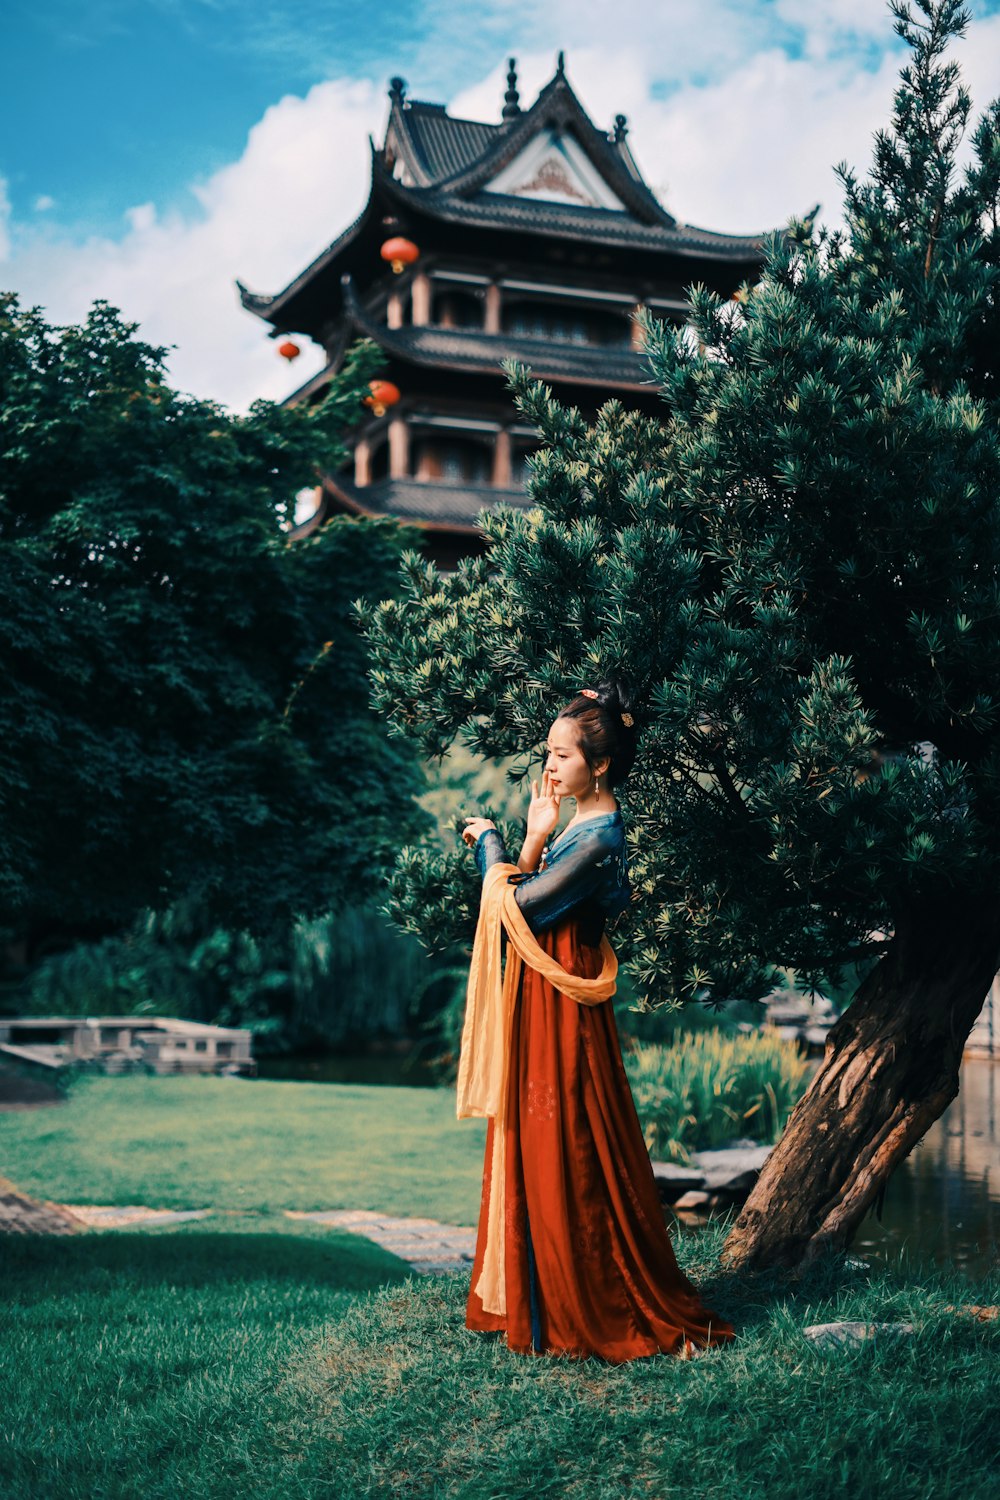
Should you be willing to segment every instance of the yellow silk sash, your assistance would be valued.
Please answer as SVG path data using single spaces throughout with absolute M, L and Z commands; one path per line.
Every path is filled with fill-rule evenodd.
M 513 863 L 496 863 L 486 871 L 470 969 L 458 1075 L 457 1118 L 494 1117 L 494 1128 L 489 1213 L 484 1264 L 476 1290 L 487 1313 L 506 1313 L 506 1291 L 504 1274 L 505 1112 L 513 1008 L 524 963 L 536 970 L 563 995 L 580 1004 L 595 1005 L 609 999 L 616 990 L 617 958 L 606 936 L 601 939 L 602 970 L 592 979 L 571 975 L 540 947 L 518 905 L 510 875 L 521 873 Z M 509 941 L 505 970 L 501 958 L 501 930 L 505 928 Z

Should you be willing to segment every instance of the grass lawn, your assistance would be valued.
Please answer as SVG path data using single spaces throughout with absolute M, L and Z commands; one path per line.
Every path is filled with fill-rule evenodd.
M 409 1500 L 674 1500 L 995 1500 L 1000 1491 L 1000 1324 L 948 1310 L 947 1304 L 1000 1303 L 1000 1272 L 981 1284 L 905 1265 L 861 1271 L 831 1259 L 803 1275 L 732 1276 L 718 1267 L 724 1227 L 674 1234 L 678 1258 L 713 1307 L 736 1324 L 737 1342 L 691 1361 L 665 1357 L 618 1366 L 513 1356 L 499 1340 L 463 1328 L 467 1277 L 413 1278 L 403 1264 L 360 1238 L 281 1216 L 280 1206 L 370 1206 L 472 1221 L 462 1206 L 479 1186 L 482 1136 L 450 1115 L 452 1095 L 425 1091 L 203 1080 L 93 1079 L 62 1108 L 0 1116 L 0 1168 L 24 1189 L 64 1201 L 212 1204 L 227 1211 L 190 1224 L 49 1238 L 0 1237 L 0 1498 L 7 1500 Z M 803 1338 L 805 1325 L 839 1319 L 914 1323 L 914 1335 L 823 1351 Z M 393 1151 L 398 1141 L 413 1166 L 413 1190 Z M 245 1188 L 253 1214 L 231 1198 Z
M 52 1108 L 0 1114 L 0 1171 L 27 1193 L 54 1201 L 177 1208 L 210 1207 L 277 1213 L 284 1209 L 354 1208 L 433 1218 L 471 1226 L 478 1220 L 485 1138 L 485 1121 L 456 1121 L 453 1090 L 315 1084 L 211 1077 L 134 1077 L 83 1076 L 74 1081 L 66 1103 Z
M 794 1285 L 785 1277 L 733 1280 L 717 1273 L 721 1230 L 676 1236 L 680 1262 L 738 1329 L 739 1342 L 689 1362 L 667 1357 L 620 1366 L 516 1357 L 495 1338 L 464 1329 L 465 1278 L 407 1279 L 402 1265 L 357 1238 L 286 1221 L 233 1218 L 180 1228 L 0 1242 L 5 1309 L 0 1318 L 0 1492 L 6 1500 L 312 1500 L 523 1500 L 529 1496 L 592 1500 L 852 1500 L 995 1500 L 1000 1489 L 1000 1326 L 945 1312 L 944 1303 L 970 1300 L 969 1284 L 827 1267 Z M 822 1352 L 803 1339 L 804 1325 L 841 1318 L 914 1321 L 917 1332 L 892 1342 Z
M 311 1348 L 324 1347 L 359 1295 L 409 1276 L 409 1267 L 358 1236 L 283 1219 L 233 1215 L 172 1230 L 104 1232 L 57 1238 L 0 1237 L 0 1351 L 0 1494 L 3 1500 L 165 1498 L 172 1500 L 294 1494 L 299 1461 L 291 1446 L 304 1402 L 299 1371 Z

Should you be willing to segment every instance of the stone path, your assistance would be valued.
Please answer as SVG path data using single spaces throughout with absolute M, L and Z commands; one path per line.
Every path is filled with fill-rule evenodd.
M 364 1236 L 406 1262 L 419 1274 L 438 1275 L 470 1270 L 474 1256 L 477 1231 L 424 1218 L 399 1218 L 370 1211 L 348 1210 L 311 1211 L 286 1211 L 286 1216 L 340 1228 Z M 213 1209 L 167 1210 L 138 1205 L 118 1206 L 39 1203 L 16 1189 L 8 1180 L 0 1178 L 0 1234 L 67 1234 L 94 1229 L 113 1229 L 143 1226 L 155 1227 L 201 1219 L 211 1214 Z
M 36 1201 L 19 1191 L 6 1178 L 0 1178 L 0 1233 L 41 1234 L 68 1234 L 76 1232 L 82 1225 L 61 1205 Z
M 204 1218 L 212 1213 L 212 1209 L 184 1210 L 166 1210 L 137 1205 L 131 1206 L 104 1206 L 67 1204 L 61 1206 L 88 1228 L 119 1228 L 141 1223 L 155 1225 L 175 1223 Z
M 474 1259 L 476 1233 L 474 1229 L 445 1224 L 430 1219 L 394 1217 L 371 1211 L 349 1210 L 333 1210 L 313 1212 L 286 1211 L 287 1217 L 307 1220 L 343 1229 L 364 1236 L 411 1265 L 420 1274 L 437 1275 L 469 1270 Z

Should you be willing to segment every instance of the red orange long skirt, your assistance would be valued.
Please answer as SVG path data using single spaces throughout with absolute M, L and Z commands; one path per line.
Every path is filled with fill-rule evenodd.
M 506 1314 L 487 1314 L 475 1290 L 484 1261 L 494 1123 L 488 1124 L 479 1230 L 465 1324 L 474 1331 L 504 1331 L 511 1350 L 582 1358 L 595 1355 L 617 1363 L 662 1352 L 681 1353 L 734 1339 L 733 1326 L 705 1307 L 676 1261 L 624 1067 L 611 1001 L 590 1007 L 565 998 L 532 969 L 525 967 L 515 1005 L 507 1112 L 505 1238 Z M 539 942 L 569 972 L 590 978 L 600 972 L 600 951 L 581 942 L 577 920 L 571 915 L 540 935 Z

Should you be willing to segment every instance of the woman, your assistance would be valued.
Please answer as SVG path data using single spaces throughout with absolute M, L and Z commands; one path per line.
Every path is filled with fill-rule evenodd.
M 503 1332 L 514 1352 L 586 1357 L 596 1355 L 617 1363 L 666 1351 L 688 1357 L 698 1349 L 734 1338 L 733 1326 L 706 1309 L 676 1262 L 622 1060 L 610 995 L 617 966 L 603 928 L 630 903 L 622 817 L 615 796 L 635 757 L 635 730 L 624 694 L 616 683 L 584 690 L 562 710 L 551 726 L 542 784 L 533 783 L 524 844 L 515 868 L 491 819 L 469 818 L 464 833 L 484 880 L 484 898 L 473 959 L 473 977 L 491 958 L 485 916 L 489 892 L 507 935 L 507 981 L 516 972 L 505 1017 L 494 1029 L 504 1063 L 492 1095 L 484 1085 L 477 1100 L 499 1100 L 487 1108 L 472 1108 L 474 1090 L 459 1077 L 459 1113 L 489 1114 L 479 1230 L 466 1316 L 468 1329 Z M 473 1008 L 472 976 L 461 1067 L 479 1077 L 485 1021 Z M 548 848 L 564 796 L 576 802 L 575 816 Z M 500 923 L 494 928 L 498 972 Z

